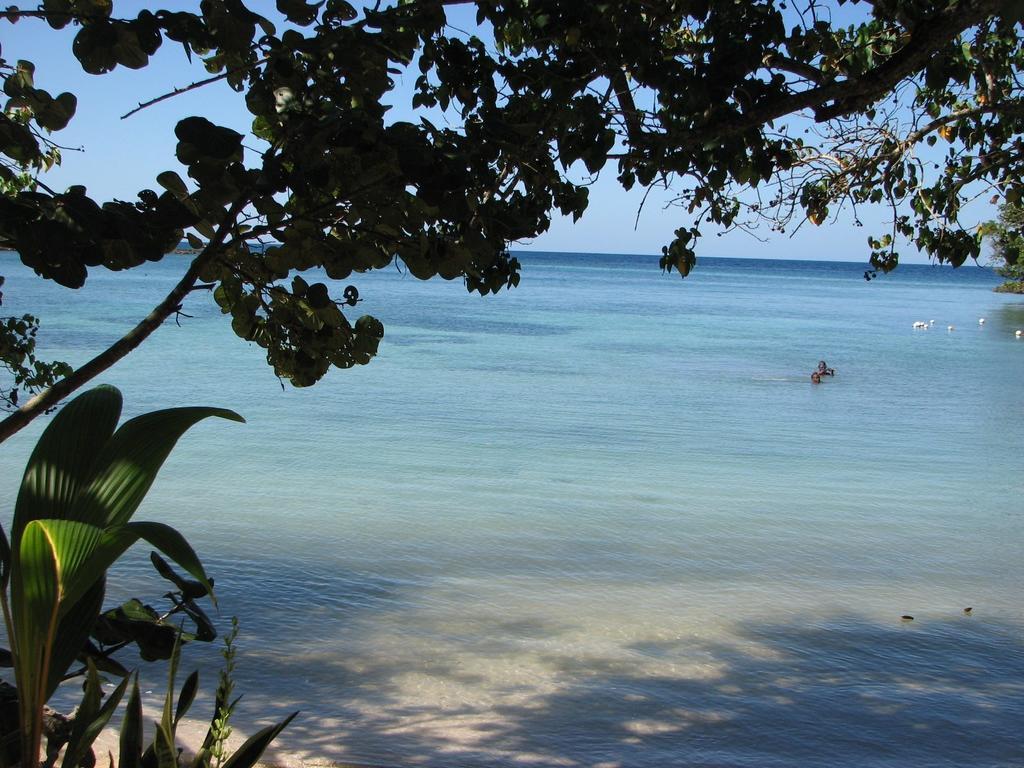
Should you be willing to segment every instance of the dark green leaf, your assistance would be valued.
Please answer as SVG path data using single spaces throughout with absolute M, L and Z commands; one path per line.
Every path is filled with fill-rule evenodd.
M 132 689 L 126 707 L 120 731 L 118 768 L 142 768 L 143 723 L 141 701 L 138 683 L 138 675 L 132 678 Z
M 109 694 L 102 706 L 98 706 L 100 695 L 100 681 L 95 667 L 90 660 L 86 683 L 86 695 L 73 720 L 73 730 L 65 752 L 62 768 L 77 768 L 90 750 L 95 740 L 107 725 L 120 702 L 129 682 L 127 677 Z M 87 712 L 84 708 L 85 699 L 91 702 Z M 95 706 L 91 703 L 95 698 Z
M 145 414 L 125 422 L 111 438 L 95 461 L 100 470 L 82 493 L 74 512 L 77 518 L 103 520 L 107 526 L 121 525 L 129 520 L 148 491 L 160 468 L 181 435 L 190 427 L 205 418 L 215 416 L 239 422 L 244 421 L 239 415 L 226 409 L 206 408 L 175 408 Z
M 186 185 L 179 175 L 172 171 L 165 171 L 157 175 L 156 179 L 159 184 L 180 199 L 188 198 L 189 193 Z
M 224 764 L 222 768 L 252 768 L 257 762 L 269 745 L 299 712 L 294 712 L 283 721 L 273 726 L 269 726 L 257 732 L 243 743 Z
M 178 700 L 173 721 L 176 727 L 181 720 L 187 713 L 191 706 L 198 690 L 199 678 L 199 672 L 196 670 L 191 673 L 183 684 Z
M 277 0 L 276 4 L 278 11 L 285 15 L 288 20 L 296 24 L 303 26 L 309 25 L 316 20 L 319 9 L 323 4 L 323 2 L 319 2 L 308 5 L 302 0 Z
M 73 515 L 73 508 L 81 490 L 92 478 L 96 458 L 114 431 L 121 411 L 121 395 L 114 387 L 100 386 L 73 399 L 55 417 L 40 438 L 28 462 L 16 504 L 12 533 L 12 546 L 17 548 L 22 529 L 29 521 L 43 517 L 53 518 L 84 519 Z

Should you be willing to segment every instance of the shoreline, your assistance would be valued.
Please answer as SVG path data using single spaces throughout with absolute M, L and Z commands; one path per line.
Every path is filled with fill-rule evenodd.
M 327 758 L 308 757 L 292 750 L 277 749 L 272 742 L 256 764 L 262 768 L 400 768 L 400 764 L 344 761 L 338 761 Z M 209 722 L 186 717 L 178 724 L 176 732 L 176 744 L 187 761 L 191 759 L 204 739 L 209 726 Z M 119 732 L 117 728 L 109 725 L 99 735 L 92 747 L 99 766 L 112 759 L 113 766 L 118 764 L 118 754 Z M 147 724 L 145 745 L 152 741 L 155 720 L 159 719 L 160 709 L 156 707 L 144 706 L 144 720 Z M 255 729 L 250 732 L 247 727 L 244 732 L 234 728 L 227 742 L 229 756 L 239 748 Z

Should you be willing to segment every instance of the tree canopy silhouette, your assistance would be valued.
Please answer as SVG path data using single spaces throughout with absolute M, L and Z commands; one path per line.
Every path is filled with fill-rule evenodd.
M 121 18 L 110 0 L 45 0 L 37 7 L 2 11 L 7 24 L 41 18 L 53 28 L 77 27 L 72 50 L 86 72 L 101 75 L 120 67 L 142 69 L 161 45 L 181 46 L 184 58 L 200 57 L 211 76 L 154 100 L 225 79 L 253 116 L 250 138 L 201 116 L 185 115 L 175 124 L 176 162 L 133 200 L 96 201 L 82 185 L 52 190 L 39 174 L 60 158 L 52 136 L 72 121 L 78 101 L 70 92 L 54 96 L 36 83 L 31 61 L 0 62 L 7 102 L 0 121 L 0 246 L 13 249 L 39 276 L 76 289 L 95 267 L 122 270 L 160 259 L 187 238 L 195 253 L 177 286 L 122 339 L 71 374 L 61 367 L 24 385 L 41 391 L 0 424 L 0 441 L 128 353 L 178 309 L 188 292 L 207 285 L 239 336 L 262 346 L 275 373 L 298 386 L 312 385 L 330 370 L 369 362 L 384 332 L 380 320 L 367 316 L 349 320 L 359 295 L 353 287 L 338 297 L 325 282 L 308 282 L 299 274 L 317 268 L 334 281 L 398 262 L 417 278 L 461 279 L 469 290 L 485 295 L 518 284 L 520 268 L 508 245 L 544 233 L 555 210 L 578 219 L 587 211 L 589 181 L 599 173 L 614 173 L 623 187 L 663 185 L 672 190 L 688 223 L 671 234 L 659 264 L 686 277 L 695 263 L 699 237 L 709 228 L 784 228 L 825 222 L 840 206 L 888 205 L 892 229 L 868 237 L 869 275 L 896 267 L 900 247 L 913 247 L 955 267 L 980 254 L 980 231 L 958 220 L 964 201 L 983 193 L 1014 204 L 1021 200 L 1024 157 L 1019 0 L 771 0 L 711 3 L 706 0 L 627 0 L 581 3 L 564 0 L 405 0 L 358 9 L 344 0 L 277 0 L 274 20 L 255 12 L 239 0 L 203 0 L 196 11 L 143 10 Z M 449 26 L 446 16 L 456 4 L 476 9 L 475 31 Z M 12 324 L 3 341 L 31 374 L 32 357 Z M 406 97 L 415 120 L 390 119 L 386 104 Z M 411 94 L 397 85 L 400 74 L 415 82 Z

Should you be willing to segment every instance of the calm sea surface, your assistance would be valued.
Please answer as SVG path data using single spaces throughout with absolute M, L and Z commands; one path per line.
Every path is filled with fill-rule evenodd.
M 241 616 L 240 725 L 301 708 L 304 715 L 278 740 L 281 749 L 308 757 L 433 766 L 1024 766 L 1024 568 L 1024 338 L 1024 299 L 991 292 L 998 279 L 986 270 L 908 266 L 868 284 L 861 264 L 706 259 L 686 281 L 660 274 L 652 257 L 527 253 L 522 287 L 484 300 L 457 284 L 423 283 L 394 271 L 358 278 L 364 309 L 386 323 L 380 355 L 370 366 L 333 375 L 311 390 L 281 389 L 258 348 L 239 341 L 205 292 L 190 297 L 180 327 L 171 322 L 103 379 L 123 389 L 129 414 L 176 404 L 233 406 L 249 423 L 204 422 L 183 438 L 138 516 L 175 524 L 194 544 L 218 582 L 222 618 Z M 176 258 L 118 276 L 96 272 L 83 292 L 65 292 L 32 277 L 12 254 L 2 254 L 5 314 L 29 310 L 44 318 L 43 340 L 51 354 L 81 364 L 149 310 L 184 267 Z M 25 460 L 42 425 L 37 423 L 2 446 L 0 496 L 10 510 Z M 115 575 L 114 596 L 160 594 L 142 551 Z M 215 685 L 216 649 L 189 648 L 185 657 Z M 807 376 L 822 357 L 839 373 L 816 387 Z M 915 332 L 911 323 L 935 319 L 934 328 Z

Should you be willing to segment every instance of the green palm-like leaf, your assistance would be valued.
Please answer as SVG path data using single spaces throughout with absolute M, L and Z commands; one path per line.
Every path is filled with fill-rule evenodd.
M 35 630 L 44 637 L 51 625 L 56 625 L 60 596 L 60 566 L 54 542 L 48 534 L 47 528 L 37 520 L 32 520 L 25 529 L 19 547 L 19 565 L 14 574 L 12 609 L 15 629 L 17 651 L 22 655 L 31 652 L 31 648 L 21 646 L 23 641 L 22 637 L 28 630 Z M 98 531 L 97 541 L 102 532 Z
M 11 613 L 9 631 L 18 691 L 18 705 L 21 741 L 21 753 L 26 760 L 28 755 L 37 755 L 42 728 L 42 707 L 47 699 L 45 689 L 48 676 L 49 648 L 57 621 L 58 597 L 58 573 L 55 555 L 48 540 L 40 530 L 36 535 L 24 536 L 22 543 L 23 556 L 33 565 L 28 569 L 14 568 L 11 589 Z
M 74 522 L 34 519 L 25 526 L 17 553 L 11 588 L 11 635 L 19 694 L 19 714 L 21 722 L 23 760 L 37 754 L 42 727 L 42 707 L 50 694 L 49 683 L 53 675 L 51 664 L 63 593 L 62 582 L 65 566 L 69 565 L 72 576 L 86 559 L 82 551 L 95 547 L 102 533 L 99 529 Z
M 21 571 L 25 578 L 25 599 L 30 610 L 37 609 L 49 612 L 56 600 L 59 612 L 55 618 L 59 618 L 102 577 L 113 560 L 107 561 L 97 558 L 99 546 L 105 535 L 103 530 L 97 526 L 72 520 L 35 519 L 25 527 L 21 544 L 20 561 Z M 47 577 L 45 584 L 31 577 L 37 572 L 41 576 L 45 570 L 42 564 L 52 562 L 55 567 L 56 582 L 54 586 Z M 56 585 L 56 594 L 51 593 Z
M 127 522 L 136 510 L 155 479 L 160 468 L 181 435 L 200 420 L 214 416 L 236 421 L 244 421 L 239 415 L 227 409 L 207 408 L 175 408 L 148 413 L 125 422 L 113 435 L 104 448 L 96 463 L 98 471 L 88 486 L 82 490 L 73 512 L 75 519 L 85 520 L 106 526 L 119 525 Z
M 87 646 L 89 637 L 101 611 L 105 592 L 105 578 L 100 578 L 86 593 L 67 608 L 59 622 L 55 635 L 51 652 L 50 673 L 46 688 L 47 698 L 53 693 L 64 678 L 66 672 Z
M 28 463 L 16 505 L 9 546 L 0 528 L 0 587 L 10 572 L 10 636 L 19 696 L 23 756 L 32 763 L 39 750 L 42 708 L 60 680 L 87 643 L 88 635 L 100 612 L 106 571 L 137 539 L 144 538 L 171 558 L 209 590 L 210 582 L 194 551 L 177 531 L 162 524 L 129 522 L 180 436 L 198 421 L 211 416 L 243 421 L 234 411 L 211 408 L 180 408 L 158 411 L 131 419 L 115 431 L 121 408 L 121 394 L 113 387 L 99 387 L 70 401 L 45 430 Z M 133 741 L 131 724 L 121 735 Z M 134 761 L 123 753 L 121 761 Z
M 22 531 L 31 520 L 43 518 L 57 519 L 70 518 L 81 488 L 91 480 L 98 455 L 113 433 L 121 411 L 122 399 L 119 390 L 108 386 L 100 386 L 75 398 L 59 412 L 41 436 L 28 462 L 16 504 L 11 534 L 12 548 L 17 552 Z
M 31 690 L 45 702 L 57 687 L 65 671 L 81 651 L 101 606 L 103 593 L 103 578 L 106 568 L 93 556 L 104 533 L 94 526 L 67 520 L 32 520 L 22 534 L 18 568 L 12 586 L 12 621 L 19 680 L 31 680 Z M 35 704 L 27 700 L 24 706 L 34 708 Z

